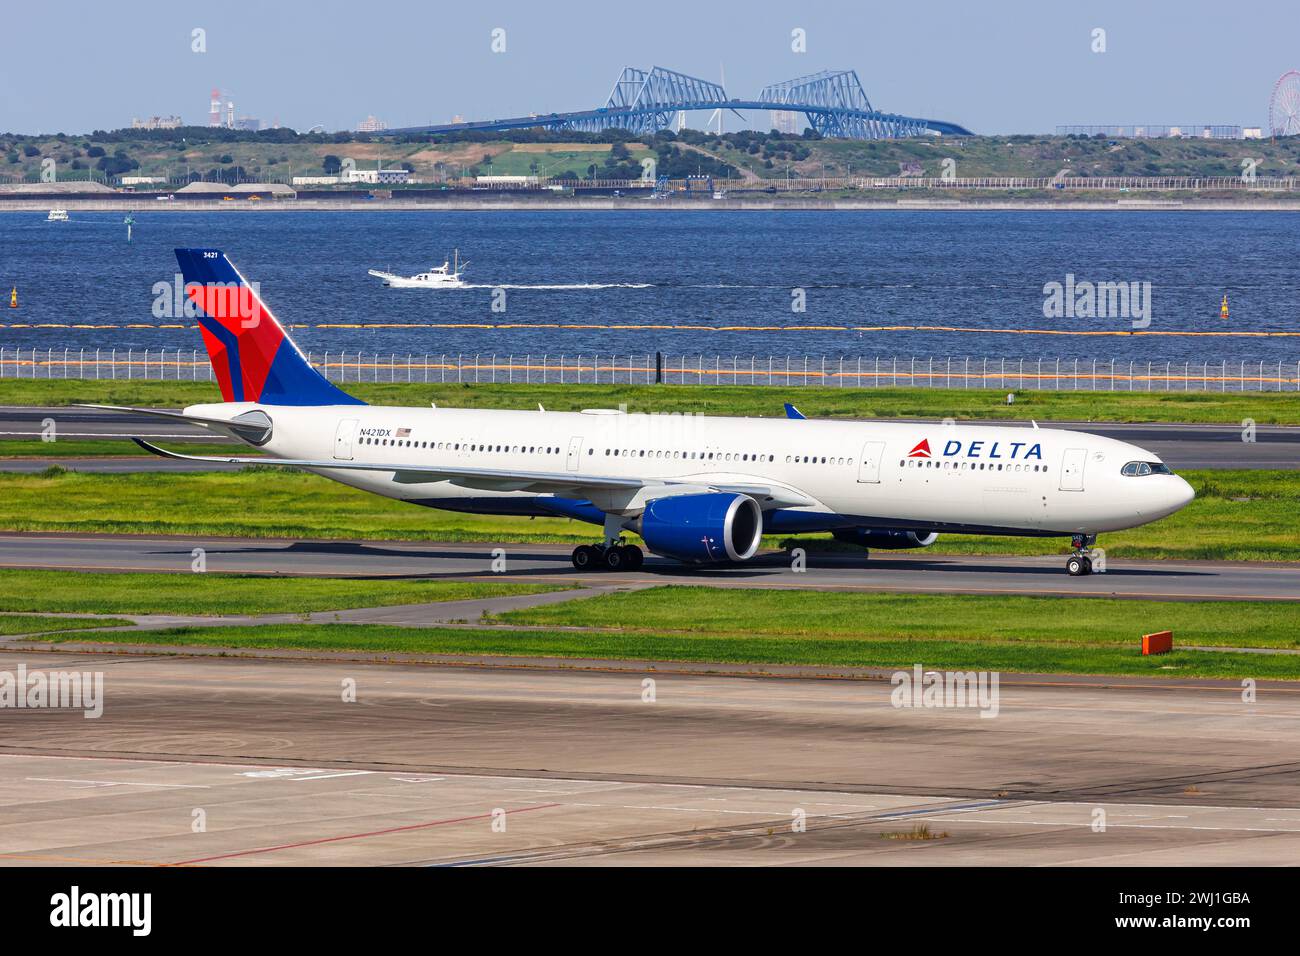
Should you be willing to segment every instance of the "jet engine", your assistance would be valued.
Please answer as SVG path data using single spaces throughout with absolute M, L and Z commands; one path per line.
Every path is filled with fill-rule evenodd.
M 833 536 L 836 540 L 861 546 L 869 549 L 896 550 L 928 547 L 936 541 L 938 536 L 936 532 L 922 532 L 906 530 L 864 528 L 835 529 Z
M 759 548 L 763 525 L 761 509 L 755 500 L 745 495 L 717 492 L 659 498 L 648 503 L 636 529 L 652 552 L 690 563 L 704 563 L 748 560 Z

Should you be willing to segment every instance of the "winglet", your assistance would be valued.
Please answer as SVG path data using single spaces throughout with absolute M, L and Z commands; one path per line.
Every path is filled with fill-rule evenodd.
M 792 404 L 787 402 L 783 405 L 788 419 L 806 420 L 806 417 Z

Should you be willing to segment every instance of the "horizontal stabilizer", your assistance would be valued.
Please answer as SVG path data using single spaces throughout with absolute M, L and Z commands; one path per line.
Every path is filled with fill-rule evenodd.
M 271 432 L 271 421 L 262 411 L 252 410 L 232 419 L 224 419 L 194 415 L 179 411 L 84 403 L 75 403 L 75 407 L 81 407 L 146 416 L 162 420 L 188 423 L 207 428 L 216 428 L 256 445 L 262 444 L 269 439 Z

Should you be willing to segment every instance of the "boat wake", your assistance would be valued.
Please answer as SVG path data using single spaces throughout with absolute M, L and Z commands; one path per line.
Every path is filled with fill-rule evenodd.
M 595 290 L 619 288 L 641 289 L 654 287 L 653 283 L 584 283 L 562 284 L 518 284 L 503 283 L 499 284 L 466 284 L 460 287 L 466 289 L 495 289 L 520 290 L 524 289 L 537 290 Z

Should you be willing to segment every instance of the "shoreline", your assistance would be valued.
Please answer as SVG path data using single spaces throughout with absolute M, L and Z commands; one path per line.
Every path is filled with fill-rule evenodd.
M 1219 200 L 1150 200 L 1128 199 L 1104 201 L 1087 200 L 1060 202 L 1013 200 L 970 201 L 913 199 L 890 202 L 850 200 L 666 200 L 597 198 L 577 200 L 451 200 L 445 201 L 378 199 L 364 202 L 320 200 L 279 200 L 222 202 L 177 200 L 162 202 L 144 197 L 137 202 L 121 199 L 82 199 L 0 200 L 0 213 L 46 213 L 55 206 L 73 212 L 172 212 L 273 213 L 339 211 L 437 211 L 441 212 L 528 211 L 642 211 L 652 213 L 674 211 L 703 212 L 728 211 L 851 211 L 906 212 L 916 211 L 995 212 L 1003 211 L 1086 212 L 1300 212 L 1300 201 L 1243 203 Z

